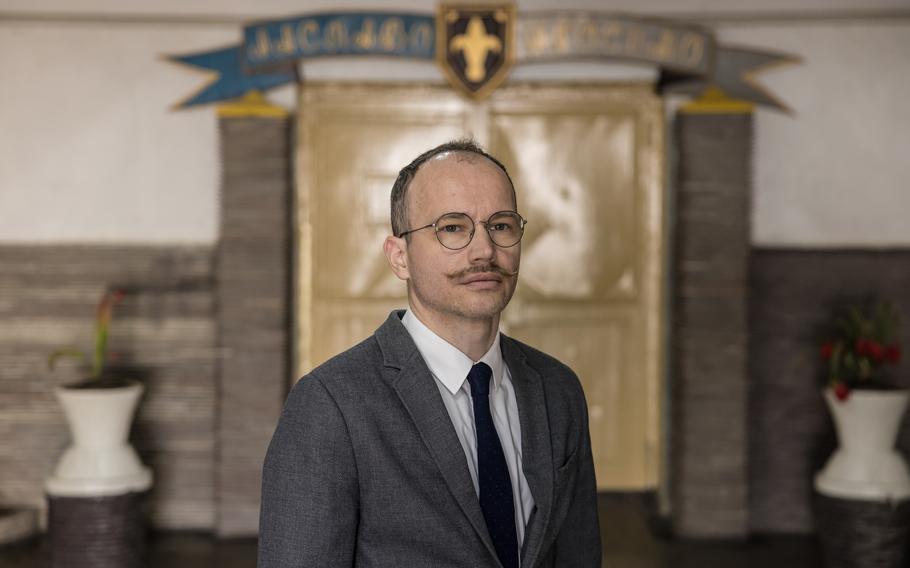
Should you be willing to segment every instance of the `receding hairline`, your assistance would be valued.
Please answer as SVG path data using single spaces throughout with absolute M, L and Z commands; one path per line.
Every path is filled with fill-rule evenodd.
M 512 191 L 514 200 L 514 187 L 511 179 L 501 165 L 488 156 L 468 150 L 454 149 L 442 152 L 430 158 L 421 164 L 415 172 L 409 186 L 415 181 L 422 170 L 426 167 L 434 163 L 438 163 L 450 158 L 454 159 L 458 163 L 466 163 L 473 164 L 486 162 L 489 165 L 503 177 Z

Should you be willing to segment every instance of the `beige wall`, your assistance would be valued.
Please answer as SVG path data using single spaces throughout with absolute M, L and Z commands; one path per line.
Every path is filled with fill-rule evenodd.
M 0 6 L 0 151 L 0 242 L 212 243 L 217 239 L 219 167 L 215 115 L 211 108 L 173 113 L 167 108 L 205 83 L 205 75 L 163 61 L 160 56 L 215 48 L 238 42 L 244 20 L 330 9 L 415 9 L 416 3 L 384 0 L 334 2 L 168 1 L 141 5 L 104 0 L 62 1 L 6 0 Z M 624 0 L 609 3 L 609 10 L 687 17 L 713 25 L 724 42 L 785 51 L 804 57 L 803 66 L 769 71 L 761 80 L 796 110 L 794 117 L 763 110 L 757 113 L 753 242 L 758 245 L 823 247 L 848 245 L 881 246 L 910 244 L 910 224 L 904 221 L 910 207 L 910 161 L 903 158 L 910 148 L 910 62 L 910 12 L 904 0 L 803 0 L 799 2 Z M 432 63 L 398 63 L 382 61 L 323 61 L 302 65 L 305 78 L 442 80 Z M 651 68 L 586 64 L 517 67 L 512 79 L 601 79 L 654 77 Z M 519 11 L 563 7 L 606 9 L 602 2 L 559 3 L 554 0 L 519 2 Z M 286 86 L 273 94 L 274 100 L 293 107 L 294 89 Z M 436 4 L 424 1 L 422 10 L 430 14 Z

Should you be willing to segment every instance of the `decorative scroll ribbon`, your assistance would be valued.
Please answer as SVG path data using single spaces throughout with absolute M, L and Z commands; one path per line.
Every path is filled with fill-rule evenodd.
M 795 57 L 747 49 L 738 49 L 718 46 L 710 29 L 673 21 L 587 12 L 559 11 L 518 15 L 515 25 L 515 63 L 591 60 L 640 62 L 657 66 L 662 72 L 657 88 L 662 92 L 700 93 L 708 86 L 718 87 L 730 96 L 783 110 L 787 107 L 755 81 L 754 76 L 771 65 L 799 62 Z M 298 80 L 296 69 L 298 60 L 330 56 L 380 56 L 433 61 L 436 57 L 438 29 L 434 16 L 412 13 L 343 12 L 315 14 L 250 24 L 244 27 L 242 45 L 182 56 L 170 56 L 172 61 L 200 68 L 214 74 L 214 80 L 175 107 L 184 108 L 241 97 L 252 90 L 263 91 Z

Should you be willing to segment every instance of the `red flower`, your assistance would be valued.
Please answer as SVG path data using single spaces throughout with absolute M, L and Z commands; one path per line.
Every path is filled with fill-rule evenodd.
M 875 362 L 880 362 L 884 358 L 885 354 L 885 350 L 883 346 L 874 340 L 871 340 L 867 342 L 866 348 L 869 355 Z
M 890 345 L 885 351 L 884 357 L 892 364 L 896 364 L 900 361 L 901 357 L 901 351 L 899 346 L 895 345 Z
M 830 342 L 825 342 L 821 347 L 821 354 L 824 359 L 828 360 L 832 356 L 833 350 L 833 344 Z
M 835 384 L 834 389 L 834 393 L 838 400 L 845 401 L 849 398 L 850 394 L 850 390 L 848 386 L 843 382 L 840 381 Z
M 883 346 L 875 340 L 857 339 L 855 343 L 854 349 L 857 355 L 863 357 L 868 357 L 875 362 L 880 362 L 885 356 L 885 350 Z

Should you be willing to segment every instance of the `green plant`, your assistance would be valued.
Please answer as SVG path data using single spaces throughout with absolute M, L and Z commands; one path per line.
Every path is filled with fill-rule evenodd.
M 54 369 L 58 361 L 63 358 L 73 358 L 85 362 L 90 361 L 88 377 L 77 386 L 84 387 L 95 387 L 114 386 L 107 383 L 117 382 L 104 379 L 105 365 L 108 357 L 107 348 L 109 328 L 113 312 L 113 307 L 125 298 L 125 292 L 120 289 L 108 289 L 103 294 L 97 309 L 95 323 L 95 342 L 93 354 L 90 359 L 84 351 L 71 347 L 64 348 L 54 351 L 48 358 L 48 366 L 50 370 Z
M 883 375 L 883 368 L 888 365 L 895 365 L 900 361 L 901 351 L 897 337 L 899 317 L 893 305 L 887 302 L 870 302 L 862 304 L 852 304 L 847 306 L 834 318 L 832 335 L 822 343 L 821 354 L 827 365 L 827 383 L 840 400 L 847 400 L 852 389 L 883 389 L 894 388 Z

